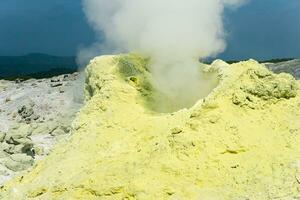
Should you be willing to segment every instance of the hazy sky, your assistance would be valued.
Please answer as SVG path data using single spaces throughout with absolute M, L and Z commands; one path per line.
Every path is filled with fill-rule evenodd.
M 20 55 L 33 52 L 38 52 L 56 55 L 75 55 L 78 49 L 82 46 L 90 44 L 95 40 L 95 35 L 88 25 L 81 9 L 81 4 L 80 0 L 0 0 L 0 55 Z M 231 10 L 226 12 L 226 19 L 225 23 L 228 34 L 228 47 L 226 51 L 218 57 L 225 59 L 234 59 L 251 58 L 260 59 L 282 57 L 300 57 L 300 0 L 251 0 L 248 4 L 237 10 Z

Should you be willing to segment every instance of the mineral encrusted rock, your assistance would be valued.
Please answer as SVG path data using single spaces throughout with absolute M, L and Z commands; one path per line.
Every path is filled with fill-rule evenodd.
M 274 199 L 291 200 L 300 198 L 299 186 L 300 158 L 300 83 L 288 74 L 274 74 L 258 63 L 252 60 L 230 65 L 218 60 L 204 70 L 210 73 L 218 73 L 219 83 L 209 96 L 198 101 L 194 106 L 171 113 L 160 113 L 155 111 L 152 104 L 154 89 L 151 85 L 151 74 L 147 71 L 146 60 L 134 55 L 121 55 L 119 56 L 102 56 L 92 60 L 86 71 L 86 103 L 75 120 L 72 129 L 73 134 L 69 140 L 59 144 L 50 155 L 35 165 L 31 171 L 7 183 L 0 191 L 1 199 L 148 199 L 217 200 L 250 199 L 261 200 Z
M 16 174 L 24 170 L 30 169 L 34 162 L 40 159 L 51 151 L 52 146 L 59 140 L 63 139 L 70 134 L 71 124 L 82 103 L 79 99 L 81 94 L 73 91 L 83 88 L 83 81 L 81 84 L 78 73 L 58 76 L 51 79 L 32 79 L 25 81 L 18 80 L 14 81 L 10 81 L 0 80 L 0 171 L 0 184 L 2 184 Z M 56 83 L 64 85 L 64 92 L 59 88 L 54 88 L 50 86 L 54 79 Z
M 22 153 L 18 154 L 12 154 L 5 162 L 5 166 L 9 169 L 13 171 L 21 171 L 27 169 L 32 166 L 32 165 L 34 161 L 32 157 L 25 154 L 21 154 Z

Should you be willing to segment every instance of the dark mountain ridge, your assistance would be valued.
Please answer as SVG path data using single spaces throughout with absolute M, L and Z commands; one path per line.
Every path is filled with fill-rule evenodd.
M 78 71 L 78 66 L 76 62 L 76 56 L 64 56 L 66 57 L 59 56 L 55 56 L 39 53 L 32 53 L 22 56 L 0 56 L 0 79 L 6 79 L 13 80 L 18 79 L 41 78 L 47 78 L 63 74 L 72 73 Z M 273 63 L 284 63 L 288 61 L 293 61 L 293 58 L 284 58 L 280 59 L 275 59 L 260 61 L 258 62 L 265 63 L 270 63 L 269 67 Z M 239 62 L 239 60 L 227 60 L 226 63 L 234 63 Z M 205 63 L 209 64 L 213 61 L 207 61 Z
M 77 71 L 78 67 L 75 56 L 63 57 L 49 55 L 45 54 L 37 53 L 28 54 L 23 56 L 0 56 L 0 78 L 19 77 L 29 76 L 34 74 L 36 75 L 43 74 L 47 74 L 47 72 L 51 72 L 52 75 L 60 74 L 62 72 L 67 72 L 71 73 Z

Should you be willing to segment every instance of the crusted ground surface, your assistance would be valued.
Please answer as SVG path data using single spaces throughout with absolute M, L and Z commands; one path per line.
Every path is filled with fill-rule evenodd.
M 46 79 L 31 79 L 24 81 L 19 80 L 13 81 L 0 80 L 0 185 L 14 176 L 21 173 L 25 170 L 30 169 L 35 161 L 47 155 L 51 150 L 53 146 L 57 141 L 69 136 L 72 122 L 74 120 L 76 113 L 80 108 L 82 104 L 80 93 L 73 90 L 78 89 L 83 82 L 77 72 L 73 74 L 66 74 Z
M 61 142 L 51 154 L 34 166 L 30 172 L 7 183 L 0 191 L 1 199 L 136 199 L 171 199 L 244 200 L 255 200 L 278 199 L 285 200 L 300 199 L 300 84 L 291 75 L 285 74 L 275 75 L 263 66 L 252 60 L 231 65 L 217 60 L 205 70 L 218 73 L 219 83 L 209 96 L 197 102 L 193 107 L 170 113 L 156 113 L 151 102 L 156 95 L 151 86 L 151 76 L 145 67 L 146 61 L 134 55 L 124 56 L 104 56 L 93 59 L 86 71 L 86 104 L 81 110 L 73 125 L 73 136 L 66 142 Z

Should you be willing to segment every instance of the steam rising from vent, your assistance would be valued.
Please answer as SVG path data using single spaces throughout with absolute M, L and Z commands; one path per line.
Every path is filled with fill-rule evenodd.
M 97 33 L 99 33 L 99 42 L 90 48 L 84 49 L 79 53 L 79 59 L 82 60 L 99 54 L 118 53 L 132 51 L 151 57 L 151 70 L 156 80 L 157 86 L 171 98 L 180 100 L 184 104 L 206 95 L 213 87 L 210 81 L 204 80 L 201 76 L 198 62 L 199 58 L 205 58 L 210 56 L 214 56 L 225 50 L 225 33 L 223 25 L 223 12 L 226 7 L 234 7 L 238 6 L 243 2 L 239 0 L 132 0 L 82 0 L 85 13 L 89 22 Z

